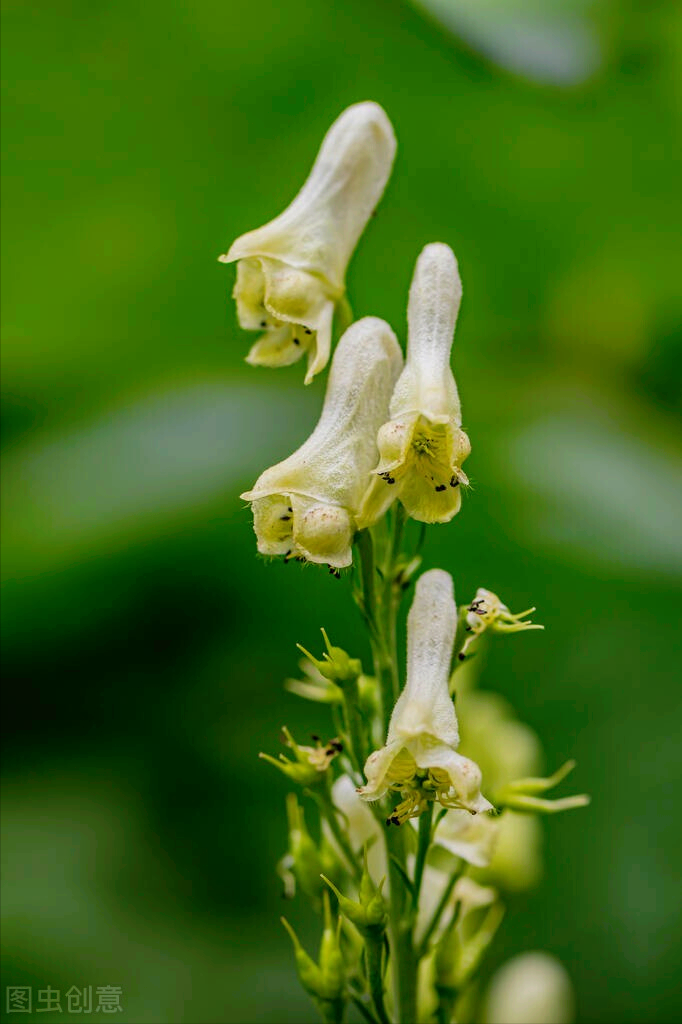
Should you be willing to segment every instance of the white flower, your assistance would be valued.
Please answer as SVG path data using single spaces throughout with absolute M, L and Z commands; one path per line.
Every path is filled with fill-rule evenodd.
M 309 177 L 292 203 L 275 220 L 238 238 L 220 262 L 238 262 L 234 293 L 240 325 L 247 330 L 266 330 L 252 348 L 246 360 L 255 365 L 282 366 L 294 363 L 306 352 L 308 357 L 307 384 L 328 363 L 335 306 L 344 298 L 346 268 L 358 240 L 388 181 L 396 149 L 394 131 L 383 109 L 373 102 L 362 102 L 346 109 L 328 130 Z
M 402 363 L 401 351 L 390 327 L 380 319 L 367 317 L 350 326 L 338 344 L 331 367 L 324 404 L 319 422 L 307 441 L 290 457 L 261 474 L 252 489 L 240 496 L 252 503 L 258 548 L 262 554 L 279 555 L 330 565 L 334 570 L 350 565 L 352 560 L 351 544 L 356 528 L 356 519 L 376 456 L 376 429 L 385 416 L 391 392 Z
M 446 807 L 463 809 L 475 813 L 492 809 L 492 805 L 480 794 L 481 774 L 476 764 L 456 752 L 459 736 L 454 706 L 448 692 L 448 680 L 457 619 L 451 576 L 437 568 L 422 575 L 417 584 L 413 603 L 408 618 L 407 681 L 392 713 L 385 747 L 371 754 L 365 765 L 366 785 L 360 792 L 365 799 L 377 800 L 389 791 L 399 792 L 404 799 L 388 820 L 398 824 L 420 814 L 429 801 L 436 800 Z
M 524 953 L 516 956 L 499 968 L 493 977 L 487 994 L 484 1019 L 489 1024 L 570 1024 L 574 1019 L 574 998 L 571 980 L 562 964 L 555 957 L 540 951 Z
M 456 259 L 448 245 L 434 243 L 426 246 L 418 258 L 410 290 L 408 310 L 408 342 L 406 363 L 391 400 L 389 421 L 382 426 L 378 438 L 380 461 L 375 471 L 376 479 L 367 499 L 367 516 L 374 517 L 378 507 L 383 512 L 397 496 L 411 517 L 426 523 L 444 523 L 451 520 L 461 506 L 461 485 L 468 485 L 468 479 L 461 466 L 470 452 L 470 441 L 461 428 L 461 409 L 455 380 L 450 367 L 450 354 L 462 290 Z

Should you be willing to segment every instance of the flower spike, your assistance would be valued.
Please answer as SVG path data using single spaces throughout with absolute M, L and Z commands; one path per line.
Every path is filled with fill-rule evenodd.
M 238 262 L 234 293 L 240 325 L 245 329 L 266 331 L 251 349 L 246 361 L 254 365 L 279 366 L 291 365 L 307 353 L 308 365 L 305 384 L 325 367 L 329 359 L 334 312 L 344 303 L 346 268 L 357 243 L 384 190 L 390 174 L 396 150 L 394 131 L 383 109 L 376 103 L 363 101 L 346 109 L 328 130 L 308 179 L 292 203 L 273 221 L 238 238 L 220 260 L 225 263 Z
M 458 513 L 461 503 L 461 486 L 468 486 L 468 479 L 461 467 L 471 450 L 469 439 L 461 428 L 461 408 L 456 384 L 450 365 L 450 355 L 462 291 L 457 262 L 451 248 L 439 242 L 425 246 L 417 261 L 409 295 L 407 359 L 391 400 L 390 419 L 382 426 L 378 436 L 380 459 L 365 505 L 365 514 L 370 518 L 385 510 L 397 496 L 411 517 L 424 523 L 447 523 Z
M 328 565 L 334 570 L 349 566 L 352 560 L 351 544 L 357 525 L 357 516 L 376 457 L 376 432 L 386 413 L 392 389 L 402 363 L 402 355 L 393 331 L 383 320 L 367 317 L 350 326 L 339 342 L 332 362 L 322 414 L 314 432 L 293 455 L 263 473 L 250 490 L 240 496 L 252 503 L 258 548 L 262 554 L 277 555 Z
M 414 600 L 408 618 L 407 682 L 392 713 L 385 747 L 372 753 L 365 764 L 366 786 L 359 791 L 365 800 L 377 800 L 390 791 L 399 792 L 403 799 L 388 821 L 399 825 L 411 817 L 416 817 L 434 800 L 449 808 L 459 808 L 475 813 L 491 810 L 493 806 L 480 794 L 481 774 L 477 765 L 455 751 L 460 741 L 454 706 L 447 689 L 457 618 L 451 577 L 445 571 L 434 569 L 422 575 L 417 583 Z

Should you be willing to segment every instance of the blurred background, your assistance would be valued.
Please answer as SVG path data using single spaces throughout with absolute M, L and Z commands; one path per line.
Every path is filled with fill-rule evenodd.
M 122 1023 L 278 1024 L 316 1018 L 294 975 L 274 863 L 285 850 L 284 782 L 255 756 L 278 748 L 278 727 L 327 733 L 324 714 L 282 691 L 282 678 L 297 671 L 296 641 L 316 651 L 322 624 L 341 645 L 368 658 L 347 579 L 256 558 L 250 515 L 237 495 L 306 437 L 321 407 L 324 379 L 303 390 L 302 369 L 256 370 L 242 363 L 252 337 L 238 329 L 230 297 L 234 271 L 215 261 L 235 237 L 275 216 L 297 192 L 333 119 L 351 102 L 374 98 L 392 118 L 400 144 L 393 179 L 351 265 L 348 283 L 355 314 L 384 316 L 404 340 L 407 291 L 416 255 L 428 241 L 447 241 L 457 253 L 465 287 L 453 359 L 474 451 L 466 465 L 474 486 L 453 525 L 429 530 L 424 563 L 452 571 L 461 601 L 483 584 L 517 610 L 534 603 L 546 630 L 493 644 L 483 685 L 504 693 L 543 738 L 549 770 L 575 755 L 572 791 L 590 790 L 593 806 L 546 822 L 547 875 L 538 892 L 514 900 L 491 962 L 524 949 L 545 948 L 563 959 L 576 984 L 579 1022 L 679 1021 L 681 779 L 679 643 L 682 570 L 680 526 L 682 299 L 680 290 L 682 19 L 680 6 L 656 0 L 593 3 L 543 0 L 347 0 L 106 2 L 4 3 L 3 630 L 5 670 L 3 984 L 35 987 L 121 985 Z M 74 1019 L 45 1012 L 39 1021 Z

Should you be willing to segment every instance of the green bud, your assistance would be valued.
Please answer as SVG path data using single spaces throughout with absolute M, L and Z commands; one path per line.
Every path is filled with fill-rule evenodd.
M 327 651 L 323 653 L 322 659 L 317 659 L 299 644 L 298 648 L 312 663 L 324 678 L 335 683 L 341 683 L 357 679 L 362 673 L 362 666 L 360 660 L 352 658 L 342 649 L 331 645 L 326 632 L 321 630 Z
M 385 879 L 381 881 L 378 887 L 374 885 L 367 868 L 367 852 L 365 851 L 364 865 L 359 888 L 359 900 L 352 900 L 342 894 L 339 890 L 328 878 L 323 875 L 323 880 L 336 895 L 341 913 L 349 919 L 363 936 L 375 938 L 384 932 L 387 924 L 387 915 L 385 902 L 381 892 Z
M 526 778 L 517 780 L 504 786 L 496 796 L 495 805 L 529 813 L 550 814 L 585 806 L 590 803 L 590 798 L 586 793 L 553 800 L 545 799 L 538 795 L 558 785 L 575 767 L 575 761 L 569 760 L 551 776 L 544 778 Z
M 289 848 L 291 869 L 300 888 L 314 903 L 318 901 L 322 891 L 320 883 L 320 874 L 322 867 L 321 857 L 317 846 L 307 830 L 303 810 L 294 794 L 288 794 L 286 800 L 287 814 L 289 829 Z
M 332 917 L 328 893 L 325 891 L 323 895 L 324 913 L 324 926 L 320 948 L 319 962 L 329 999 L 340 998 L 343 994 L 345 982 L 345 970 L 340 941 L 340 917 L 335 924 Z
M 319 955 L 319 964 L 315 962 L 303 948 L 294 930 L 285 918 L 281 918 L 282 923 L 288 932 L 293 943 L 298 976 L 304 989 L 312 996 L 318 1005 L 325 1021 L 340 1021 L 344 1002 L 345 972 L 340 943 L 340 919 L 336 926 L 332 920 L 328 896 L 325 892 L 324 903 L 324 926 Z
M 340 742 L 334 738 L 325 747 L 316 739 L 316 747 L 299 746 L 287 728 L 283 727 L 282 732 L 285 744 L 290 748 L 294 755 L 293 761 L 282 754 L 277 758 L 261 752 L 258 756 L 277 768 L 293 781 L 307 788 L 319 785 L 328 779 L 328 769 L 331 762 L 342 749 Z

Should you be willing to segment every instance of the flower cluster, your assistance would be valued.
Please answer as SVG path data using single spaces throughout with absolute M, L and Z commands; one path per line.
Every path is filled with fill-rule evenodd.
M 373 665 L 366 673 L 359 658 L 332 644 L 323 629 L 325 652 L 318 658 L 301 646 L 303 679 L 286 681 L 288 690 L 327 709 L 332 719 L 329 742 L 302 746 L 284 729 L 289 756 L 261 754 L 312 806 L 320 821 L 309 831 L 298 793 L 287 795 L 288 848 L 278 867 L 287 898 L 300 893 L 324 919 L 317 960 L 306 951 L 286 918 L 299 977 L 326 1022 L 341 1024 L 349 999 L 372 1024 L 478 1019 L 479 971 L 505 913 L 504 895 L 534 887 L 542 878 L 542 816 L 586 805 L 587 796 L 545 797 L 575 766 L 571 760 L 549 776 L 542 775 L 540 741 L 500 696 L 476 688 L 481 659 L 468 656 L 490 635 L 543 629 L 528 618 L 535 609 L 513 614 L 496 594 L 482 587 L 458 614 L 452 577 L 440 568 L 420 573 L 421 552 L 405 523 L 445 524 L 458 513 L 468 478 L 462 467 L 471 451 L 450 360 L 462 292 L 457 260 L 447 244 L 428 243 L 417 258 L 408 298 L 406 355 L 389 323 L 370 315 L 353 322 L 344 289 L 349 259 L 387 184 L 397 146 L 389 119 L 376 103 L 359 103 L 346 110 L 330 128 L 306 183 L 289 207 L 270 223 L 237 239 L 221 261 L 238 263 L 234 295 L 241 327 L 262 332 L 246 359 L 255 365 L 285 366 L 307 355 L 306 384 L 331 361 L 320 418 L 306 441 L 285 460 L 265 470 L 242 498 L 250 503 L 259 553 L 328 566 L 334 576 L 353 565 L 353 595 L 368 629 Z M 573 997 L 563 967 L 542 953 L 512 960 L 495 975 L 485 998 L 489 1020 L 568 1021 Z M 404 680 L 396 642 L 401 601 L 417 578 L 407 622 L 407 653 Z M 332 356 L 333 333 L 341 335 Z

